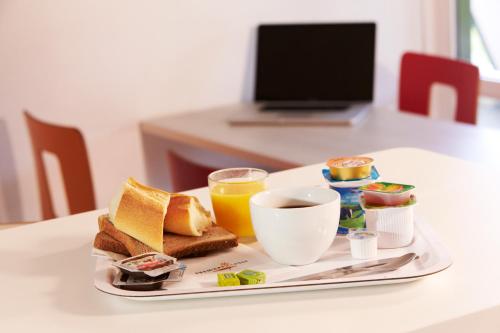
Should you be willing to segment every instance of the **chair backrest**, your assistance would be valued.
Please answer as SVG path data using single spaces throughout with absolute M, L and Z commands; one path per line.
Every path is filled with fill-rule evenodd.
M 401 63 L 399 91 L 399 109 L 404 112 L 408 112 L 425 115 L 429 115 L 429 111 L 431 88 L 432 84 L 439 83 L 449 85 L 456 89 L 457 95 L 457 108 L 455 116 L 456 121 L 472 124 L 476 124 L 477 103 L 479 91 L 479 71 L 477 67 L 471 64 L 461 61 L 449 59 L 441 57 L 418 54 L 409 52 L 403 55 Z
M 87 152 L 83 137 L 79 130 L 75 128 L 59 126 L 43 122 L 36 119 L 26 111 L 24 113 L 31 139 L 39 187 L 39 191 L 42 208 L 42 213 L 43 219 L 50 219 L 56 217 L 54 210 L 47 178 L 47 174 L 42 155 L 43 151 L 51 152 L 57 156 L 61 169 L 64 187 L 69 207 L 70 214 L 74 214 L 95 209 L 95 201 L 91 175 Z
M 191 189 L 208 186 L 208 175 L 216 169 L 201 165 L 188 160 L 172 151 L 167 151 L 167 162 L 170 173 L 170 176 L 173 192 L 179 192 Z

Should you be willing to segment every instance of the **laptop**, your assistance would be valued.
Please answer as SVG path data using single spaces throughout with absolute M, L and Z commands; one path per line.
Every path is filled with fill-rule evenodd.
M 376 23 L 337 23 L 335 24 L 266 24 L 258 26 L 255 84 L 255 108 L 244 110 L 230 119 L 230 123 L 240 125 L 250 124 L 307 125 L 351 125 L 363 118 L 370 108 L 373 98 Z

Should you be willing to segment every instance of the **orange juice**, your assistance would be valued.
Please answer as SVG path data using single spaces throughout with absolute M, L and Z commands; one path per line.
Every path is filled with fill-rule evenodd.
M 264 181 L 244 181 L 244 179 L 231 179 L 214 185 L 210 192 L 213 207 L 216 219 L 216 223 L 227 229 L 238 236 L 254 236 L 254 232 L 252 226 L 250 213 L 249 200 L 252 195 L 265 189 L 265 185 Z

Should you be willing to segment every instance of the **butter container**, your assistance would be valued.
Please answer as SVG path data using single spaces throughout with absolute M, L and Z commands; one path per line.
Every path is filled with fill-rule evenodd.
M 247 269 L 238 273 L 237 276 L 240 281 L 240 284 L 243 285 L 264 284 L 266 280 L 266 274 L 263 272 Z
M 240 281 L 238 277 L 235 273 L 231 272 L 226 272 L 222 273 L 217 273 L 218 286 L 238 286 L 240 285 Z
M 361 195 L 360 201 L 366 215 L 366 228 L 370 231 L 376 231 L 378 234 L 378 248 L 398 248 L 410 245 L 414 237 L 414 208 L 416 205 L 416 197 L 412 195 L 409 202 L 398 206 L 369 206 Z
M 150 252 L 114 262 L 113 265 L 118 268 L 123 272 L 128 274 L 133 277 L 156 277 L 166 273 L 180 268 L 182 266 L 177 261 L 177 259 L 158 252 Z
M 353 180 L 362 179 L 370 177 L 371 173 L 371 168 L 374 160 L 369 157 L 342 157 L 338 158 L 333 158 L 327 161 L 327 165 L 330 171 L 331 176 L 336 180 Z
M 360 191 L 363 192 L 364 198 L 367 205 L 391 206 L 395 206 L 402 205 L 410 201 L 411 196 L 415 187 L 411 185 L 383 182 L 376 182 L 371 184 L 360 187 Z

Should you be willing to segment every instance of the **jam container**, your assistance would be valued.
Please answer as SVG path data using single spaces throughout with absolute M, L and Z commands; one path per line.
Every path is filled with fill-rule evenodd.
M 411 185 L 383 182 L 376 182 L 371 184 L 359 187 L 363 193 L 365 201 L 368 205 L 395 206 L 402 205 L 410 201 L 411 196 L 415 187 Z
M 327 165 L 329 168 L 331 176 L 336 180 L 351 180 L 362 179 L 370 177 L 372 165 L 374 160 L 369 157 L 340 157 L 338 158 L 333 158 L 327 161 Z
M 377 232 L 366 230 L 368 229 L 357 229 L 350 231 L 347 237 L 349 239 L 350 243 L 351 254 L 353 258 L 358 259 L 368 259 L 373 258 L 377 256 L 377 248 L 378 250 L 377 241 L 378 236 Z
M 373 206 L 367 205 L 364 196 L 360 198 L 362 207 L 366 215 L 366 226 L 367 230 L 378 232 L 378 248 L 398 248 L 408 246 L 412 242 L 414 235 L 414 208 L 416 205 L 416 197 L 412 195 L 409 202 L 398 206 Z
M 359 197 L 361 193 L 359 189 L 360 186 L 367 185 L 374 182 L 379 178 L 379 173 L 374 165 L 371 169 L 371 174 L 369 178 L 360 180 L 344 181 L 340 181 L 333 179 L 328 169 L 323 169 L 323 176 L 330 188 L 337 191 L 341 197 L 341 208 L 339 226 L 337 233 L 341 235 L 346 235 L 350 228 L 358 229 L 361 228 L 365 228 L 365 213 L 360 204 Z
M 176 258 L 168 256 L 164 254 L 156 252 L 151 252 L 120 260 L 112 263 L 114 266 L 119 268 L 123 272 L 135 278 L 153 277 L 157 277 L 168 272 L 178 269 L 182 266 L 177 262 Z

